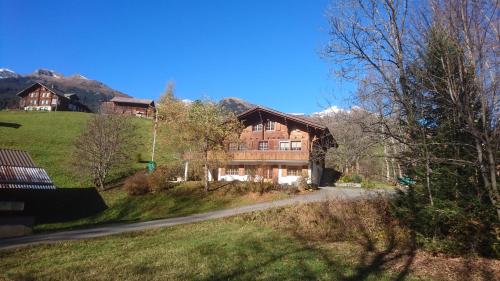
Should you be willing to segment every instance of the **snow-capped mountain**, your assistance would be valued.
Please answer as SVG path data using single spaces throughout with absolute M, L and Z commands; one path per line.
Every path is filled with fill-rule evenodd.
M 9 69 L 5 68 L 0 68 L 0 79 L 9 78 L 16 78 L 20 76 L 20 75 Z

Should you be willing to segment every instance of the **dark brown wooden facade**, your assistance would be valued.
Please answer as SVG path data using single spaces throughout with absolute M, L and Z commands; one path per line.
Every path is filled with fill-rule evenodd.
M 302 117 L 283 113 L 267 108 L 258 106 L 238 115 L 238 119 L 243 123 L 244 128 L 240 136 L 240 143 L 228 145 L 230 159 L 226 166 L 218 169 L 218 180 L 248 180 L 254 174 L 280 183 L 291 184 L 297 181 L 299 177 L 307 177 L 312 183 L 319 184 L 324 166 L 324 158 L 317 150 L 324 150 L 337 145 L 327 127 Z
M 129 115 L 147 118 L 154 118 L 156 110 L 155 105 L 153 100 L 143 99 L 127 98 L 119 97 L 115 97 L 107 102 L 103 102 L 101 105 L 101 112 L 105 114 L 116 114 Z
M 78 96 L 74 94 L 67 94 L 55 89 L 51 87 L 48 87 L 40 83 L 36 83 L 31 86 L 18 93 L 17 95 L 20 99 L 19 104 L 20 109 L 28 110 L 49 111 L 68 111 L 91 112 L 88 107 L 79 102 Z

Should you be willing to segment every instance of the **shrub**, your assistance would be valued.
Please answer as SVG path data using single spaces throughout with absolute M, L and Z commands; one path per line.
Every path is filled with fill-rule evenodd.
M 500 226 L 496 218 L 496 214 L 487 204 L 472 197 L 468 200 L 467 205 L 462 205 L 450 199 L 434 198 L 434 205 L 423 204 L 424 192 L 406 192 L 408 193 L 401 192 L 395 197 L 395 201 L 391 209 L 392 213 L 397 217 L 404 221 L 407 227 L 415 231 L 419 246 L 434 252 L 443 252 L 456 255 L 475 253 L 482 255 L 496 258 L 500 257 L 500 243 L 497 236 L 500 230 Z M 424 187 L 416 186 L 415 191 Z
M 340 178 L 340 181 L 346 183 L 361 183 L 363 180 L 362 176 L 358 174 L 353 174 L 351 175 L 345 175 Z
M 177 177 L 180 173 L 179 167 L 175 166 L 161 166 L 154 170 L 149 176 L 149 181 L 151 189 L 156 192 L 169 189 L 177 185 L 179 183 L 175 182 Z
M 307 176 L 303 175 L 297 179 L 296 185 L 298 190 L 300 191 L 304 191 L 308 189 L 310 189 L 310 187 L 307 181 L 309 181 L 308 180 Z
M 139 172 L 135 174 L 126 179 L 124 183 L 124 189 L 126 190 L 128 194 L 133 196 L 136 195 L 142 195 L 147 193 L 150 191 L 150 187 L 149 182 L 147 175 L 143 172 Z

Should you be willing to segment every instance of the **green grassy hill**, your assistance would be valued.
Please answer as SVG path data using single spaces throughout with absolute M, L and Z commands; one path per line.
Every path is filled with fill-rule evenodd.
M 35 112 L 13 111 L 0 111 L 0 148 L 7 148 L 24 150 L 30 153 L 37 166 L 44 168 L 58 187 L 87 187 L 91 185 L 89 181 L 75 176 L 75 171 L 71 170 L 72 162 L 71 156 L 74 148 L 73 143 L 85 127 L 87 120 L 93 115 L 88 113 L 68 112 Z M 117 178 L 125 173 L 145 167 L 145 163 L 140 163 L 139 160 L 148 161 L 151 154 L 152 126 L 152 121 L 146 119 L 134 118 L 139 131 L 138 135 L 140 139 L 141 146 L 134 156 L 135 164 L 131 167 L 129 171 L 122 171 L 122 174 L 116 174 L 112 177 Z

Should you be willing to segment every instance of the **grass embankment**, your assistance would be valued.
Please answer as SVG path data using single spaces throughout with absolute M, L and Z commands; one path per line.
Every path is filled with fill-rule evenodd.
M 101 195 L 109 208 L 98 214 L 90 217 L 68 222 L 55 223 L 39 225 L 35 225 L 35 231 L 47 231 L 87 227 L 99 224 L 109 223 L 143 221 L 181 216 L 227 208 L 235 207 L 260 202 L 281 199 L 288 197 L 287 193 L 280 191 L 274 191 L 261 194 L 245 190 L 234 188 L 232 184 L 228 183 L 220 183 L 219 186 L 213 184 L 214 191 L 204 192 L 201 182 L 187 182 L 179 185 L 169 190 L 137 196 L 129 196 L 126 192 L 121 189 L 117 189 L 101 192 Z
M 75 171 L 71 171 L 72 161 L 71 157 L 75 141 L 84 129 L 88 120 L 93 114 L 74 112 L 36 112 L 14 111 L 0 111 L 0 147 L 5 148 L 25 150 L 30 154 L 36 165 L 45 169 L 57 187 L 87 187 L 91 185 L 89 181 L 75 176 Z M 115 179 L 126 173 L 132 172 L 145 166 L 140 160 L 149 160 L 152 132 L 151 120 L 137 118 L 133 118 L 133 122 L 137 125 L 140 146 L 134 157 L 135 163 L 130 167 L 130 171 L 124 171 L 111 176 Z M 137 159 L 136 155 L 140 155 L 142 159 Z
M 454 258 L 426 253 L 415 248 L 408 238 L 405 228 L 387 214 L 387 202 L 378 199 L 373 201 L 361 200 L 356 202 L 336 200 L 325 202 L 304 204 L 229 218 L 173 227 L 79 241 L 63 242 L 51 245 L 32 246 L 15 250 L 0 251 L 0 279 L 13 280 L 353 280 L 497 280 L 500 275 L 500 261 L 475 258 Z
M 218 220 L 139 233 L 115 236 L 84 241 L 67 242 L 49 246 L 45 245 L 10 251 L 0 251 L 0 275 L 9 280 L 343 280 L 356 275 L 356 265 L 344 259 L 345 252 L 338 252 L 305 244 L 291 235 L 281 233 L 272 229 L 238 219 Z M 371 274 L 364 280 L 392 280 L 396 274 L 382 270 Z

